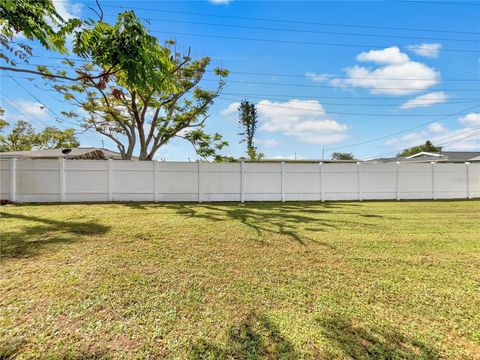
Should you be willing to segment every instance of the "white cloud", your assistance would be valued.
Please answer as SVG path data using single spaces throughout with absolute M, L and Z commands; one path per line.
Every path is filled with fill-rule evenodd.
M 435 146 L 444 146 L 445 150 L 480 150 L 480 134 L 475 132 L 480 124 L 480 114 L 476 113 L 472 113 L 458 119 L 459 123 L 467 125 L 461 128 L 453 130 L 446 128 L 442 123 L 432 123 L 424 130 L 416 132 L 412 132 L 398 138 L 387 141 L 385 145 L 393 146 L 398 150 L 403 149 L 422 144 L 429 139 Z
M 378 64 L 402 64 L 408 62 L 410 60 L 407 54 L 401 52 L 397 45 L 392 47 L 387 48 L 380 50 L 371 50 L 368 52 L 362 52 L 356 57 L 357 61 L 366 62 L 368 61 L 377 63 Z
M 45 106 L 40 103 L 26 100 L 19 100 L 15 102 L 18 104 L 18 109 L 20 113 L 24 114 L 28 117 L 32 117 L 36 118 L 43 119 L 47 118 L 48 116 L 47 108 L 43 107 Z
M 434 58 L 438 57 L 439 52 L 442 47 L 442 45 L 437 43 L 425 43 L 421 44 L 409 45 L 408 48 L 411 51 L 420 56 L 428 57 L 430 58 Z
M 255 144 L 260 145 L 266 148 L 271 148 L 276 146 L 281 143 L 279 141 L 275 139 L 264 139 L 266 140 L 259 139 L 255 139 Z
M 240 102 L 233 102 L 225 109 L 220 112 L 221 115 L 224 116 L 228 116 L 238 112 L 238 107 L 240 106 Z
M 298 100 L 294 99 L 283 103 L 266 100 L 260 101 L 257 105 L 258 114 L 262 124 L 260 130 L 273 133 L 277 132 L 285 135 L 294 137 L 298 140 L 304 142 L 318 144 L 327 144 L 339 142 L 347 138 L 348 126 L 327 118 L 323 107 L 317 100 Z
M 234 1 L 232 0 L 207 0 L 211 3 L 216 5 L 223 4 L 228 4 Z
M 372 94 L 407 95 L 425 90 L 435 85 L 439 82 L 440 76 L 439 72 L 432 68 L 420 62 L 411 61 L 406 54 L 400 52 L 396 46 L 382 50 L 373 50 L 369 52 L 363 52 L 357 58 L 357 60 L 364 61 L 372 61 L 384 65 L 377 68 L 371 68 L 357 65 L 344 69 L 346 75 L 346 79 L 334 79 L 330 82 L 337 87 L 353 87 L 369 89 Z
M 443 103 L 447 101 L 448 97 L 444 92 L 433 92 L 418 96 L 405 102 L 399 107 L 403 109 L 408 109 L 418 107 L 426 107 L 435 104 Z
M 321 74 L 317 74 L 314 72 L 308 72 L 304 74 L 306 75 L 305 76 L 309 78 L 313 81 L 318 81 L 318 82 L 322 81 L 326 81 L 332 79 L 330 78 L 334 77 L 333 75 L 326 73 Z
M 58 13 L 64 20 L 68 20 L 74 18 L 79 18 L 81 15 L 83 5 L 79 3 L 75 4 L 73 4 L 67 0 L 54 0 L 52 1 Z
M 480 126 L 480 113 L 470 113 L 460 118 L 459 121 L 461 123 L 468 126 Z

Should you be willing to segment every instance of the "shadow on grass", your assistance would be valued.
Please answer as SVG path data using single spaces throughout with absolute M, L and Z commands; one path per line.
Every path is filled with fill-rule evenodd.
M 206 340 L 200 340 L 194 345 L 190 355 L 191 359 L 258 359 L 262 358 L 277 359 L 299 359 L 300 355 L 295 351 L 293 346 L 280 332 L 277 326 L 264 316 L 259 316 L 252 312 L 245 320 L 238 325 L 232 327 L 228 330 L 227 337 L 227 343 L 223 346 L 217 345 Z
M 111 227 L 93 222 L 61 221 L 26 215 L 0 212 L 0 218 L 4 221 L 10 219 L 18 221 L 19 225 L 12 231 L 3 231 L 0 235 L 1 258 L 12 257 L 26 257 L 38 255 L 44 247 L 51 245 L 65 243 L 69 243 L 81 240 L 83 236 L 100 235 L 106 233 Z
M 363 327 L 352 324 L 352 321 L 341 316 L 318 320 L 322 328 L 323 335 L 331 342 L 337 351 L 325 354 L 325 358 L 331 358 L 346 357 L 354 359 L 418 359 L 431 360 L 440 358 L 438 352 L 432 347 L 419 340 L 409 337 L 393 329 L 383 329 L 378 326 L 373 328 L 367 329 Z
M 343 226 L 349 225 L 370 227 L 376 225 L 369 223 L 361 222 L 360 219 L 364 214 L 360 212 L 351 211 L 350 207 L 354 208 L 362 205 L 349 203 L 325 203 L 310 205 L 303 203 L 286 204 L 268 203 L 250 203 L 243 205 L 225 203 L 221 204 L 188 204 L 168 203 L 159 206 L 174 210 L 178 214 L 188 217 L 200 218 L 212 221 L 220 221 L 233 220 L 238 221 L 254 230 L 258 236 L 257 241 L 262 243 L 261 234 L 277 234 L 286 236 L 302 245 L 306 245 L 307 242 L 313 242 L 334 249 L 331 244 L 307 235 L 308 232 L 313 233 L 323 232 Z M 359 215 L 358 220 L 348 220 L 337 217 L 333 218 L 322 217 L 323 214 L 338 214 L 347 215 Z M 382 217 L 380 214 L 372 217 Z M 342 212 L 335 212 L 342 208 Z M 136 206 L 134 203 L 127 206 Z M 145 209 L 143 206 L 137 209 Z

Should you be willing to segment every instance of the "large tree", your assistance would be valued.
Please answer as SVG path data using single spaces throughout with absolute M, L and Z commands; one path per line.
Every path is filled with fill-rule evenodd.
M 441 146 L 434 146 L 431 141 L 427 140 L 424 144 L 417 146 L 412 147 L 404 150 L 400 153 L 396 155 L 398 156 L 407 157 L 416 154 L 420 152 L 432 152 L 436 153 L 437 152 L 441 152 L 442 148 Z
M 245 143 L 247 147 L 246 152 L 250 160 L 257 160 L 261 159 L 265 155 L 262 153 L 257 151 L 257 149 L 254 144 L 254 139 L 258 123 L 258 116 L 255 104 L 251 103 L 247 100 L 243 100 L 240 104 L 238 108 L 239 114 L 239 124 L 241 128 L 241 132 L 239 134 L 242 138 L 240 142 Z
M 62 81 L 49 75 L 53 73 L 46 67 L 38 67 L 39 71 L 43 72 L 55 90 L 62 94 L 66 99 L 83 111 L 63 111 L 64 116 L 77 119 L 85 129 L 92 129 L 111 139 L 117 146 L 124 159 L 131 159 L 134 151 L 139 150 L 139 160 L 152 160 L 157 151 L 174 138 L 182 138 L 190 142 L 202 158 L 222 159 L 218 152 L 227 144 L 219 134 L 210 135 L 204 132 L 205 122 L 209 116 L 208 111 L 225 84 L 224 79 L 229 73 L 223 69 L 214 69 L 213 73 L 218 76 L 218 82 L 213 88 L 207 89 L 199 85 L 210 63 L 210 59 L 206 57 L 195 60 L 172 49 L 174 43 L 170 41 L 164 46 L 160 45 L 157 39 L 150 36 L 132 11 L 128 11 L 118 15 L 116 24 L 111 25 L 99 20 L 92 33 L 85 31 L 80 35 L 81 39 L 74 47 L 75 51 L 82 54 L 88 61 L 79 63 L 71 60 L 64 61 L 74 72 L 87 75 L 81 82 Z M 109 57 L 104 58 L 100 50 L 108 46 L 108 39 L 122 38 L 125 29 L 120 25 L 126 23 L 131 28 L 137 28 L 136 33 L 125 43 L 118 41 L 118 46 L 141 44 L 148 52 L 151 60 L 141 66 L 145 68 L 143 75 L 130 76 L 135 73 L 133 63 L 129 69 L 118 68 L 113 72 L 97 78 L 89 75 L 96 69 L 110 70 Z M 54 73 L 67 76 L 68 70 Z M 141 83 L 137 83 L 137 79 L 144 79 Z

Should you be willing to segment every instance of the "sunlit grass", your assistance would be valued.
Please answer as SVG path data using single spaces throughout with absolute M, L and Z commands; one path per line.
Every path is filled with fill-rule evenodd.
M 379 358 L 480 358 L 480 298 L 479 294 L 480 264 L 480 201 L 421 202 L 380 202 L 209 204 L 120 204 L 4 206 L 0 208 L 1 267 L 0 293 L 0 358 L 208 358 L 212 359 Z

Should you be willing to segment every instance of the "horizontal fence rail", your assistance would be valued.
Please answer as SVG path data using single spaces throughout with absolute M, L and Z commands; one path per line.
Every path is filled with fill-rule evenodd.
M 287 163 L 249 162 L 217 163 L 203 162 L 148 162 L 113 160 L 41 160 L 9 159 L 0 161 L 0 198 L 18 202 L 92 202 L 115 201 L 175 201 L 200 202 L 223 201 L 296 201 L 418 199 L 466 199 L 480 197 L 480 163 Z

